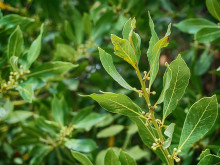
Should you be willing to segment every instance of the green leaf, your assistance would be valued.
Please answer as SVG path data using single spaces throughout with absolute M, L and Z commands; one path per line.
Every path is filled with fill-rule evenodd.
M 34 19 L 20 16 L 21 15 L 12 14 L 8 14 L 10 15 L 7 15 L 1 18 L 0 21 L 0 25 L 1 29 L 10 29 L 15 27 L 19 25 L 19 26 L 24 28 L 31 23 L 35 21 Z
M 191 19 L 186 19 L 182 21 L 177 24 L 173 25 L 176 27 L 180 30 L 186 33 L 192 34 L 196 34 L 197 32 L 203 28 L 210 27 L 214 27 L 218 26 L 214 23 L 206 19 L 200 18 L 189 18 Z
M 19 60 L 17 56 L 11 56 L 9 60 L 11 66 L 13 70 L 19 72 L 18 65 L 18 60 Z
M 162 122 L 164 123 L 165 118 L 175 109 L 178 103 L 178 102 L 182 97 L 188 84 L 190 76 L 190 71 L 185 62 L 181 57 L 179 54 L 178 57 L 171 63 L 169 67 L 170 67 L 172 74 L 172 79 L 171 77 L 169 88 L 166 90 L 164 98 L 163 116 L 163 120 Z
M 50 153 L 52 149 L 51 146 L 49 146 L 42 144 L 38 144 L 36 145 L 35 145 L 33 149 L 31 151 L 30 155 L 32 155 L 33 156 L 30 162 L 30 165 L 37 165 L 42 164 L 45 157 Z
M 212 55 L 208 54 L 209 52 L 210 47 L 207 47 L 203 52 L 199 59 L 195 61 L 194 72 L 195 74 L 200 76 L 201 75 L 202 75 L 209 69 L 212 62 Z
M 137 63 L 139 62 L 140 57 L 141 53 L 140 48 L 141 41 L 140 37 L 136 32 L 135 34 L 134 30 L 136 26 L 136 21 L 134 17 L 132 20 L 130 19 L 125 23 L 122 34 L 123 34 L 123 39 L 125 39 L 129 41 L 135 53 L 135 55 Z
M 200 155 L 200 160 L 201 160 L 206 156 L 210 154 L 210 149 L 207 149 L 203 151 L 202 152 Z
M 129 90 L 133 90 L 135 89 L 131 87 L 121 76 L 116 69 L 113 63 L 113 61 L 111 55 L 105 52 L 103 49 L 99 48 L 100 59 L 103 66 L 108 74 L 117 82 L 123 87 Z
M 85 118 L 84 118 L 76 124 L 76 128 L 80 129 L 84 128 L 85 129 L 91 127 L 100 122 L 106 117 L 101 114 L 96 113 L 92 113 L 88 114 L 88 112 Z
M 106 153 L 104 161 L 104 165 L 121 165 L 120 161 L 119 161 L 118 157 L 112 149 L 110 149 L 112 148 L 108 149 L 107 153 Z
M 192 105 L 185 119 L 181 135 L 178 149 L 183 149 L 191 147 L 192 144 L 202 138 L 211 128 L 214 124 L 218 114 L 218 105 L 217 100 L 215 95 L 211 97 L 206 97 L 201 99 Z
M 112 112 L 113 113 L 117 113 L 122 114 L 128 116 L 142 116 L 141 112 L 142 112 L 141 108 L 139 107 L 134 103 L 133 103 L 131 99 L 126 96 L 122 94 L 116 94 L 112 93 L 108 92 L 110 93 L 99 94 L 95 94 L 87 95 L 99 103 L 100 105 L 101 106 L 108 111 Z
M 198 164 L 199 165 L 218 165 L 220 161 L 220 157 L 215 155 L 210 154 L 210 155 L 205 156 L 203 159 L 202 158 Z
M 94 105 L 90 106 L 89 106 L 79 110 L 73 118 L 72 120 L 72 124 L 76 125 L 77 124 L 82 120 L 90 113 L 91 113 L 91 112 L 94 107 Z
M 89 37 L 91 35 L 92 29 L 92 23 L 90 17 L 91 16 L 87 13 L 84 13 L 82 21 L 83 21 L 83 24 L 84 30 L 87 34 Z
M 27 77 L 34 77 L 47 78 L 61 75 L 62 74 L 73 68 L 77 67 L 79 65 L 75 65 L 69 62 L 53 61 L 51 62 L 45 63 L 40 66 L 33 69 L 30 74 L 27 75 Z
M 8 59 L 10 59 L 10 57 L 15 56 L 19 57 L 22 51 L 22 47 L 24 42 L 23 38 L 22 33 L 19 26 L 17 26 L 17 27 L 11 35 L 10 35 L 8 43 Z
M 158 41 L 154 44 L 153 48 L 149 47 L 148 52 L 148 58 L 150 66 L 150 81 L 149 86 L 150 88 L 153 83 L 155 79 L 159 69 L 159 60 L 160 52 L 162 48 L 167 46 L 169 43 L 169 38 L 171 31 L 170 32 L 171 24 L 169 24 L 167 31 L 164 37 Z M 149 41 L 152 42 L 152 44 L 156 41 L 155 36 Z M 149 45 L 151 46 L 151 44 Z M 153 29 L 152 30 L 153 32 Z
M 72 156 L 78 161 L 82 164 L 80 165 L 94 165 L 92 163 L 88 158 L 88 157 L 83 154 L 79 152 L 73 151 L 71 151 Z
M 117 135 L 119 133 L 124 129 L 124 126 L 120 125 L 114 125 L 109 127 L 108 127 L 104 129 L 97 133 L 97 138 L 105 138 Z
M 30 103 L 32 102 L 33 94 L 34 94 L 32 84 L 22 83 L 23 84 L 19 84 L 16 89 L 17 89 L 24 100 Z
M 164 143 L 164 148 L 168 148 L 171 144 L 174 130 L 175 124 L 176 123 L 171 123 L 168 127 L 164 132 L 164 133 L 168 138 Z
M 83 28 L 83 22 L 82 17 L 80 13 L 77 9 L 73 9 L 73 16 L 72 14 L 73 18 L 73 22 L 75 34 L 76 40 L 77 43 L 75 44 L 80 44 L 82 43 L 84 35 Z
M 206 5 L 208 9 L 208 10 L 212 16 L 218 20 L 219 22 L 220 20 L 220 2 L 217 0 L 206 0 Z
M 204 43 L 208 43 L 213 41 L 219 38 L 220 38 L 220 28 L 218 27 L 212 27 L 208 28 L 203 28 L 196 33 L 195 36 L 195 40 L 197 40 L 199 42 Z
M 56 44 L 56 50 L 55 55 L 58 57 L 62 57 L 70 60 L 74 59 L 75 52 L 74 48 L 66 44 Z
M 54 96 L 51 103 L 51 107 L 52 109 L 51 113 L 54 120 L 55 121 L 61 125 L 63 126 L 64 124 L 64 113 L 61 102 L 60 103 L 60 99 L 55 96 Z
M 36 40 L 34 40 L 34 41 L 31 45 L 27 55 L 27 62 L 25 67 L 27 68 L 25 69 L 29 69 L 32 64 L 38 57 L 40 53 L 41 49 L 41 44 L 42 36 L 43 32 L 44 24 L 42 24 L 41 27 L 40 33 Z
M 166 64 L 167 68 L 164 74 L 163 79 L 163 89 L 157 102 L 157 104 L 159 104 L 163 102 L 164 101 L 164 97 L 166 92 L 170 85 L 170 82 L 172 78 L 172 72 L 169 65 L 166 63 L 165 66 Z
M 151 32 L 151 37 L 149 43 L 149 47 L 147 51 L 148 61 L 152 60 L 153 56 L 153 51 L 152 53 L 154 45 L 159 41 L 159 39 L 154 29 L 154 23 L 150 15 L 150 12 L 148 12 L 149 20 L 149 25 Z
M 114 46 L 115 54 L 116 55 L 120 57 L 121 58 L 126 61 L 134 67 L 138 64 L 137 63 L 135 53 L 133 49 L 128 40 L 122 39 L 118 37 L 117 36 L 112 34 L 111 36 L 111 40 Z
M 20 122 L 25 120 L 32 116 L 33 114 L 34 113 L 22 110 L 18 110 L 13 112 L 8 116 L 8 117 L 6 121 L 8 124 L 12 124 Z
M 70 23 L 66 20 L 65 19 L 64 29 L 65 35 L 66 33 L 67 38 L 75 43 L 77 42 L 76 39 L 75 35 L 74 35 L 72 27 Z
M 121 165 L 137 165 L 137 164 L 134 159 L 135 158 L 133 158 L 127 153 L 121 150 L 120 153 L 119 160 L 120 158 Z
M 70 139 L 66 141 L 65 146 L 70 149 L 76 151 L 88 153 L 86 152 L 90 152 L 96 149 L 97 147 L 96 143 L 93 140 L 89 139 Z

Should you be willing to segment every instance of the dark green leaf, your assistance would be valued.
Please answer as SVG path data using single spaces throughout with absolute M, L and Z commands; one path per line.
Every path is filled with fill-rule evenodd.
M 206 0 L 206 5 L 208 9 L 208 10 L 213 17 L 215 17 L 219 22 L 220 20 L 220 4 L 219 0 Z
M 220 162 L 220 157 L 219 157 L 215 155 L 210 155 L 212 154 L 205 156 L 203 159 L 202 158 L 198 164 L 199 165 L 218 165 Z
M 105 156 L 104 165 L 121 165 L 120 161 L 119 161 L 118 157 L 111 148 L 109 149 L 108 150 Z
M 135 158 L 133 158 L 127 153 L 121 150 L 120 153 L 119 160 L 120 158 L 121 165 L 137 165 L 137 164 L 134 159 Z
M 55 96 L 54 96 L 52 101 L 51 104 L 52 112 L 51 110 L 52 116 L 54 120 L 55 121 L 61 125 L 64 125 L 64 113 L 61 102 L 60 103 L 60 99 L 59 99 Z
M 82 164 L 80 165 L 94 165 L 92 163 L 88 158 L 88 157 L 83 154 L 79 152 L 73 151 L 71 151 L 72 156 Z
M 218 27 L 209 27 L 211 28 L 206 27 L 208 28 L 203 28 L 196 33 L 195 36 L 195 40 L 197 40 L 199 42 L 204 43 L 208 43 L 213 41 L 219 38 L 220 38 L 220 28 Z

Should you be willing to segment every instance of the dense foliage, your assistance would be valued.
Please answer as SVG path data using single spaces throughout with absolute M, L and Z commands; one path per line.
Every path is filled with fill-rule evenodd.
M 220 0 L 189 0 L 185 1 L 171 0 L 128 0 L 124 1 L 120 0 L 9 0 L 0 2 L 0 58 L 0 165 L 23 164 L 39 165 L 43 164 L 122 165 L 133 165 L 140 164 L 155 165 L 160 164 L 207 165 L 218 164 L 220 160 L 220 120 L 219 116 L 220 86 L 220 55 L 219 51 L 220 45 Z

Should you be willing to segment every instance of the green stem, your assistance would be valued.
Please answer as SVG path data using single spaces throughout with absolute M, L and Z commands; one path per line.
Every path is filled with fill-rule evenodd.
M 151 110 L 151 106 L 149 96 L 147 90 L 146 92 L 146 87 L 145 83 L 142 78 L 140 72 L 139 68 L 137 66 L 135 69 L 137 73 L 137 75 L 141 84 L 141 88 L 142 88 L 143 95 L 147 104 L 151 115 L 152 121 L 153 124 L 162 143 L 164 143 L 164 140 L 161 129 L 158 125 L 155 118 L 154 114 L 154 110 L 152 108 Z M 174 161 L 167 156 L 170 155 L 168 149 L 164 149 L 162 145 L 160 148 L 165 157 L 167 161 L 168 165 L 174 165 Z

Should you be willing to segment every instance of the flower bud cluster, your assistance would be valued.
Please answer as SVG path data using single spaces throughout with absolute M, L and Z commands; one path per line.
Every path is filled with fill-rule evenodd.
M 147 121 L 150 121 L 148 122 L 152 121 L 152 118 L 150 113 L 145 113 L 143 110 L 142 112 L 142 116 L 143 115 L 146 117 Z M 147 122 L 146 125 L 148 125 Z
M 160 119 L 156 119 L 156 121 L 160 127 L 163 127 L 163 124 Z
M 143 79 L 144 81 L 149 80 L 150 80 L 150 77 L 147 76 L 147 72 L 145 71 L 144 70 L 144 75 Z
M 160 139 L 159 137 L 159 139 L 155 139 L 155 144 L 154 142 L 151 148 L 154 150 L 155 150 L 159 147 L 163 147 L 163 143 Z
M 18 71 L 10 72 L 9 79 L 7 82 L 5 81 L 2 82 L 1 87 L 2 90 L 8 90 L 12 88 L 17 86 L 19 84 L 17 83 L 22 83 L 24 78 L 23 77 L 24 74 L 29 73 L 30 73 L 30 70 L 24 70 L 22 64 L 20 67 L 21 71 L 17 72 Z
M 58 136 L 58 140 L 61 144 L 65 141 L 66 137 L 71 137 L 72 133 L 73 129 L 74 131 L 75 126 L 74 125 L 69 127 L 66 126 L 62 127 L 62 128 Z
M 179 153 L 181 153 L 181 150 L 179 150 L 176 148 L 173 149 L 173 154 L 172 155 L 168 155 L 168 157 L 175 160 L 176 162 L 180 162 L 180 158 L 178 156 Z

